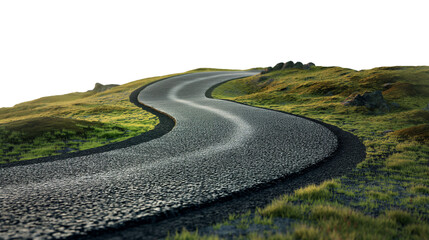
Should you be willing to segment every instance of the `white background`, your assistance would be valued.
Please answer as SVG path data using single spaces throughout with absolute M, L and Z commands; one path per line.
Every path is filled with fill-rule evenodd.
M 185 71 L 201 67 L 241 69 L 271 66 L 279 62 L 291 61 L 312 62 L 320 66 L 338 66 L 360 70 L 382 66 L 405 65 L 429 65 L 429 17 L 427 0 L 387 1 L 381 0 L 361 1 L 347 0 L 338 1 L 324 0 L 288 1 L 284 0 L 244 1 L 238 0 L 196 1 L 180 0 L 137 1 L 119 0 L 115 1 L 103 0 L 0 0 L 0 108 L 44 96 L 91 90 L 96 82 L 107 84 L 114 83 L 121 84 L 142 78 Z

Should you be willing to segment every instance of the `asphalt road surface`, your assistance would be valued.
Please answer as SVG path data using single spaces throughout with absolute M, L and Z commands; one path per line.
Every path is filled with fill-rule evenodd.
M 230 79 L 254 75 L 256 72 L 210 72 L 177 76 L 154 83 L 143 89 L 138 96 L 139 101 L 172 117 L 175 122 L 174 128 L 166 134 L 150 141 L 115 150 L 53 161 L 43 161 L 26 165 L 0 168 L 0 238 L 61 238 L 80 235 L 96 230 L 118 227 L 130 222 L 152 217 L 160 214 L 203 204 L 240 192 L 302 170 L 328 157 L 336 150 L 338 142 L 336 137 L 328 128 L 309 120 L 290 115 L 226 101 L 206 98 L 205 93 L 211 86 Z

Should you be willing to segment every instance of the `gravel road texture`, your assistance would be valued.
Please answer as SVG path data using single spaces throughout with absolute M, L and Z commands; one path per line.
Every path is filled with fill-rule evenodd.
M 42 161 L 31 164 L 5 167 L 0 169 L 0 238 L 61 238 L 77 236 L 105 229 L 119 228 L 130 222 L 141 221 L 216 201 L 300 171 L 329 157 L 337 150 L 338 142 L 336 135 L 321 124 L 295 116 L 205 97 L 205 93 L 211 86 L 230 79 L 252 75 L 256 72 L 214 72 L 183 75 L 166 79 L 145 87 L 138 96 L 139 102 L 173 117 L 176 125 L 171 131 L 152 140 L 119 149 L 52 161 Z

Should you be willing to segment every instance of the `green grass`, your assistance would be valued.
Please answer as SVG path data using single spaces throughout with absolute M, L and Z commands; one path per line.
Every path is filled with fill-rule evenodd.
M 295 196 L 296 196 L 300 199 L 307 200 L 311 200 L 315 201 L 330 198 L 332 195 L 330 191 L 329 192 L 330 189 L 338 187 L 339 185 L 338 183 L 332 180 L 331 181 L 327 181 L 322 184 L 317 186 L 313 184 L 309 185 L 304 188 L 302 188 L 295 190 Z
M 142 110 L 129 102 L 129 96 L 131 92 L 139 87 L 160 79 L 164 77 L 156 77 L 136 81 L 116 87 L 100 93 L 90 91 L 82 93 L 73 93 L 64 95 L 47 97 L 19 104 L 11 108 L 0 108 L 0 138 L 1 144 L 0 163 L 4 163 L 60 154 L 66 151 L 76 151 L 101 146 L 106 144 L 123 140 L 153 129 L 158 122 L 156 116 Z
M 192 240 L 196 239 L 209 240 L 218 240 L 219 238 L 215 236 L 202 236 L 198 235 L 198 232 L 190 232 L 185 229 L 184 228 L 181 232 L 181 234 L 176 233 L 175 236 L 168 236 L 167 239 L 170 240 Z
M 359 71 L 335 67 L 314 67 L 309 70 L 288 69 L 231 81 L 217 87 L 212 93 L 215 98 L 226 99 L 256 106 L 288 112 L 320 120 L 339 127 L 356 135 L 366 146 L 368 157 L 346 176 L 315 185 L 311 185 L 295 190 L 293 194 L 282 196 L 263 208 L 254 211 L 262 217 L 272 219 L 274 225 L 276 218 L 288 218 L 298 220 L 298 224 L 291 228 L 291 232 L 278 232 L 274 234 L 254 233 L 244 237 L 250 239 L 429 239 L 429 111 L 423 109 L 429 104 L 429 67 L 385 67 Z M 387 112 L 353 106 L 345 106 L 341 103 L 354 95 L 379 89 L 392 108 Z
M 129 101 L 129 96 L 135 89 L 161 79 L 179 74 L 168 75 L 143 79 L 124 84 L 99 93 L 95 91 L 78 92 L 62 95 L 46 97 L 19 104 L 10 108 L 0 108 L 0 164 L 31 159 L 41 157 L 56 155 L 66 152 L 72 152 L 92 148 L 127 139 L 152 129 L 160 122 L 156 116 L 137 107 Z M 206 68 L 192 70 L 186 73 L 223 70 Z

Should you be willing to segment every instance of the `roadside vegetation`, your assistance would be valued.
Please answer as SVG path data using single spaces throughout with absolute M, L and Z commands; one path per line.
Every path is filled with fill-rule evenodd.
M 153 129 L 159 122 L 156 116 L 139 108 L 129 101 L 129 95 L 138 88 L 158 80 L 179 74 L 170 75 L 143 79 L 117 86 L 102 92 L 93 90 L 85 92 L 78 92 L 62 95 L 45 97 L 16 105 L 10 108 L 0 108 L 0 164 L 37 158 L 92 148 L 124 140 Z M 192 70 L 186 73 L 220 70 L 216 69 L 205 68 Z
M 129 101 L 129 96 L 131 92 L 139 87 L 162 78 L 160 77 L 140 80 L 127 84 L 121 85 L 99 93 L 95 91 L 79 92 L 56 96 L 45 97 L 16 105 L 11 108 L 0 108 L 0 163 L 5 163 L 53 155 L 96 147 L 128 138 L 153 129 L 158 122 L 156 116 L 141 110 Z
M 240 216 L 231 215 L 229 219 L 201 232 L 189 232 L 185 230 L 169 238 L 172 239 L 220 239 L 224 238 L 253 239 L 429 239 L 429 67 L 385 67 L 359 71 L 336 67 L 312 67 L 308 69 L 298 69 L 294 68 L 270 71 L 261 75 L 231 81 L 217 87 L 212 94 L 215 98 L 226 99 L 250 105 L 278 110 L 317 119 L 339 127 L 358 136 L 366 147 L 367 157 L 357 168 L 345 176 L 295 190 L 293 194 L 285 195 L 272 201 L 270 205 Z M 357 95 L 379 91 L 383 94 L 383 108 L 372 105 L 347 104 L 354 101 Z
M 214 234 L 206 235 L 196 232 L 183 231 L 169 238 L 178 239 L 218 239 L 226 237 L 253 239 L 429 239 L 429 67 L 385 67 L 359 71 L 335 67 L 318 67 L 312 66 L 308 69 L 275 69 L 264 74 L 231 81 L 221 85 L 213 91 L 213 96 L 255 106 L 279 110 L 320 120 L 339 127 L 358 136 L 367 147 L 367 158 L 346 176 L 302 188 L 272 201 L 269 205 L 243 215 L 233 215 L 212 227 Z M 0 163 L 7 163 L 91 148 L 123 140 L 153 129 L 158 122 L 157 117 L 142 110 L 129 102 L 129 94 L 139 87 L 169 76 L 163 76 L 139 80 L 100 92 L 92 91 L 47 97 L 19 104 L 11 108 L 0 108 Z M 381 91 L 387 105 L 382 108 L 345 104 L 360 94 L 377 91 Z M 237 230 L 232 232 L 239 235 L 216 236 L 227 228 Z M 213 71 L 217 69 L 198 69 L 189 72 Z

